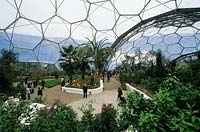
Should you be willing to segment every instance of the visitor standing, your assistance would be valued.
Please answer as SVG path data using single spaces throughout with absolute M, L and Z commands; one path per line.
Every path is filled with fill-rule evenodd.
M 101 75 L 101 78 L 104 84 L 105 78 L 104 80 L 105 74 L 103 72 Z
M 109 70 L 107 73 L 107 82 L 111 81 L 110 80 L 110 78 L 111 76 L 110 77 L 111 74 Z
M 41 88 L 39 86 L 38 88 L 38 96 L 43 96 L 43 92 Z
M 31 91 L 31 86 L 32 85 L 28 84 L 26 90 L 27 96 L 29 101 L 30 97 Z
M 94 75 L 95 74 L 91 73 L 91 85 L 95 84 L 94 83 Z
M 123 94 L 122 90 L 119 86 L 118 91 L 118 95 L 117 100 L 118 98 L 119 104 L 117 105 L 121 105 L 126 104 L 126 99 L 122 96 Z
M 87 91 L 88 89 L 87 84 L 84 84 L 83 87 L 83 98 L 87 98 Z
M 123 93 L 121 88 L 119 86 L 118 90 L 118 94 L 117 98 L 118 100 L 122 97 Z

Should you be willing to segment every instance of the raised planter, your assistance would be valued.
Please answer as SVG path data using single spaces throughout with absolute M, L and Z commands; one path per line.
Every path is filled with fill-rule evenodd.
M 127 83 L 125 83 L 127 89 L 130 90 L 134 90 L 138 92 L 143 95 L 145 99 L 152 99 L 150 97 L 141 91 L 139 90 Z
M 62 91 L 64 92 L 71 93 L 79 94 L 83 94 L 83 89 L 77 88 L 66 87 L 62 87 Z M 93 89 L 88 89 L 88 94 L 87 92 L 88 95 L 97 94 L 103 92 L 103 82 L 104 81 L 100 80 L 100 87 Z

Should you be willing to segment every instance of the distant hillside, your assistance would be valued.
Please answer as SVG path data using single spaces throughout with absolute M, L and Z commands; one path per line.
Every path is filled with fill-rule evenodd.
M 42 41 L 42 44 L 38 45 L 42 38 L 38 36 L 25 35 L 21 34 L 14 34 L 12 40 L 12 46 L 17 47 L 13 51 L 19 54 L 19 61 L 34 62 L 38 61 L 48 63 L 56 63 L 56 62 L 59 58 L 59 53 L 60 49 L 58 45 L 58 44 L 48 41 Z M 173 45 L 167 48 L 165 44 L 162 42 L 158 42 L 161 41 L 159 36 L 153 36 L 155 37 L 151 37 L 148 41 L 151 43 L 158 43 L 154 46 L 154 50 L 161 49 L 161 50 L 165 50 L 167 49 L 169 54 L 174 54 L 182 52 L 182 54 L 185 54 L 189 52 L 196 52 L 190 50 L 196 50 L 190 48 L 190 49 L 182 51 L 182 50 L 181 46 L 173 46 Z M 72 39 L 64 40 L 64 38 L 60 38 L 56 37 L 54 38 L 48 38 L 48 39 L 53 41 L 60 42 L 60 47 L 65 46 L 71 44 L 77 45 L 77 44 L 78 43 L 81 44 L 87 42 L 87 40 L 74 40 L 77 42 L 76 44 Z M 10 47 L 10 42 L 6 34 L 2 32 L 0 32 L 0 50 L 3 49 L 9 49 Z M 152 49 L 151 45 L 144 45 L 147 41 L 145 37 L 136 41 L 134 45 L 136 47 L 142 47 L 142 52 L 147 52 Z M 170 35 L 169 37 L 165 37 L 165 43 L 169 43 L 167 44 L 173 43 L 177 43 L 177 35 Z M 180 42 L 182 43 L 187 47 L 194 46 L 194 42 L 193 38 L 186 38 L 188 39 L 184 39 Z M 132 45 L 132 43 L 129 44 L 121 46 L 125 52 L 130 49 L 128 46 Z M 192 34 L 183 34 L 183 36 L 189 36 Z M 11 34 L 8 34 L 9 38 L 11 38 Z M 200 36 L 199 34 L 196 34 L 196 36 Z
M 42 40 L 42 44 L 38 45 L 40 42 L 42 38 L 38 36 L 25 35 L 21 34 L 14 34 L 12 40 L 12 44 L 11 49 L 14 45 L 14 52 L 18 53 L 18 55 L 19 61 L 23 61 L 34 62 L 39 60 L 39 61 L 47 63 L 55 63 L 59 58 L 59 52 L 60 48 L 59 48 L 58 44 L 44 40 L 43 42 Z M 78 42 L 79 43 L 83 43 L 87 41 L 79 40 L 75 40 L 77 43 L 75 43 L 72 39 L 64 40 L 64 38 L 47 38 L 56 42 L 61 42 L 60 45 L 60 47 L 65 46 L 71 44 L 75 44 L 76 46 Z M 10 47 L 10 42 L 8 38 L 5 33 L 0 32 L 0 50 L 3 49 L 9 49 Z M 11 38 L 11 34 L 8 34 L 9 38 Z M 32 49 L 35 48 L 34 50 Z

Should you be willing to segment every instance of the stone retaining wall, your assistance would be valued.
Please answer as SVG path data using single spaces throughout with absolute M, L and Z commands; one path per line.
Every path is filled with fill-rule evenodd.
M 130 84 L 127 83 L 125 84 L 127 89 L 130 90 L 134 90 L 140 93 L 141 94 L 143 94 L 144 98 L 147 99 L 152 99 L 150 97 L 141 91 L 130 85 Z

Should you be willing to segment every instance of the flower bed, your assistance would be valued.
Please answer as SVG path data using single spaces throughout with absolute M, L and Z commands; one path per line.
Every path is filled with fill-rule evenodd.
M 65 92 L 79 94 L 83 94 L 83 90 L 80 88 L 69 87 L 65 86 L 66 87 L 62 87 L 62 91 Z M 100 86 L 96 88 L 90 89 L 88 89 L 88 95 L 97 94 L 103 92 L 103 82 L 104 81 L 100 80 Z

